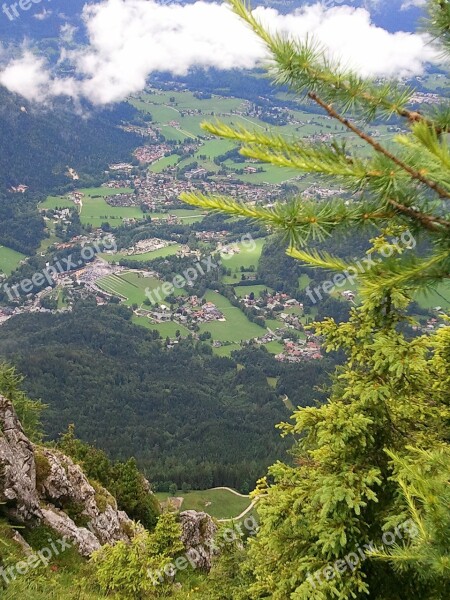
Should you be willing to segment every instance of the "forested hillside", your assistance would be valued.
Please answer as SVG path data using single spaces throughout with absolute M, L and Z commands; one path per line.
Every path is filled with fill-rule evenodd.
M 20 184 L 28 185 L 31 192 L 46 192 L 69 189 L 73 182 L 67 173 L 67 167 L 73 168 L 80 176 L 78 183 L 89 185 L 103 180 L 105 170 L 110 162 L 130 159 L 131 152 L 138 144 L 139 138 L 118 128 L 122 120 L 131 118 L 135 111 L 129 104 L 121 104 L 110 110 L 96 111 L 86 107 L 83 114 L 68 103 L 55 101 L 53 105 L 48 107 L 30 104 L 21 97 L 10 93 L 0 86 L 0 126 L 2 133 L 0 160 L 0 190 L 4 191 Z
M 12 319 L 0 328 L 0 355 L 15 365 L 26 376 L 25 389 L 34 397 L 41 398 L 49 407 L 44 416 L 45 431 L 52 439 L 75 422 L 77 435 L 107 451 L 112 458 L 124 459 L 133 454 L 151 482 L 174 482 L 181 486 L 184 481 L 199 490 L 221 484 L 236 487 L 253 485 L 270 462 L 283 455 L 288 443 L 280 438 L 274 426 L 289 415 L 280 396 L 266 381 L 267 367 L 245 360 L 247 368 L 238 369 L 234 360 L 212 356 L 210 347 L 188 340 L 182 340 L 172 349 L 167 349 L 158 335 L 130 323 L 131 314 L 126 308 L 112 306 L 103 308 L 82 306 L 69 315 L 26 315 Z M 304 384 L 309 390 L 308 402 L 312 402 L 315 377 L 312 373 Z M 278 384 L 286 391 L 293 388 L 292 375 Z

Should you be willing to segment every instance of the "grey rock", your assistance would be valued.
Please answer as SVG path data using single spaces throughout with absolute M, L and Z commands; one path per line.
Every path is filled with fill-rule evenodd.
M 11 402 L 0 394 L 0 502 L 6 502 L 6 511 L 19 522 L 29 525 L 45 524 L 76 546 L 82 555 L 87 556 L 106 543 L 112 544 L 120 540 L 130 540 L 133 530 L 133 523 L 123 511 L 119 511 L 113 497 L 106 490 L 101 489 L 101 509 L 98 504 L 96 491 L 90 483 L 79 465 L 57 450 L 33 445 L 26 436 Z M 76 506 L 80 517 L 87 524 L 86 528 L 77 524 L 63 511 L 66 505 Z
M 211 516 L 204 512 L 199 512 L 192 510 L 188 510 L 180 513 L 180 522 L 182 530 L 181 539 L 187 551 L 194 551 L 192 556 L 195 558 L 197 568 L 207 571 L 211 568 L 213 557 L 215 553 L 214 544 L 214 538 L 217 531 L 217 526 Z

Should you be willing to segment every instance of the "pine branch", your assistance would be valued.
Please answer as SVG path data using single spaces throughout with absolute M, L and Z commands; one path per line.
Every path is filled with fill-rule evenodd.
M 286 253 L 291 257 L 306 263 L 312 267 L 319 268 L 329 271 L 345 272 L 355 268 L 353 266 L 338 258 L 326 252 L 321 252 L 314 250 L 308 252 L 290 247 Z
M 360 129 L 353 123 L 346 118 L 341 116 L 331 105 L 326 103 L 314 92 L 309 92 L 308 96 L 319 105 L 333 118 L 337 120 L 347 128 L 371 146 L 377 152 L 383 155 L 392 161 L 392 162 L 405 171 L 414 179 L 419 181 L 434 191 L 442 198 L 450 199 L 450 193 L 435 182 L 427 178 L 421 173 L 410 166 L 389 151 L 367 134 Z
M 190 205 L 213 211 L 223 212 L 235 216 L 253 219 L 267 226 L 284 232 L 292 245 L 305 245 L 310 239 L 322 241 L 334 231 L 341 228 L 347 231 L 349 227 L 365 227 L 378 223 L 389 223 L 395 216 L 395 211 L 382 210 L 372 203 L 356 203 L 349 205 L 342 201 L 335 200 L 319 204 L 305 200 L 299 199 L 287 204 L 279 204 L 272 208 L 268 209 L 259 206 L 253 207 L 231 198 L 219 196 L 205 196 L 199 193 L 183 193 L 180 198 Z
M 327 175 L 347 177 L 353 177 L 360 180 L 370 176 L 370 172 L 362 160 L 348 155 L 344 148 L 335 145 L 331 147 L 324 144 L 310 144 L 298 142 L 288 142 L 283 136 L 267 134 L 241 127 L 233 128 L 222 122 L 213 123 L 202 123 L 202 128 L 214 135 L 240 142 L 244 144 L 241 155 L 274 165 L 292 168 L 307 172 L 315 172 Z
M 403 287 L 408 287 L 418 289 L 422 285 L 426 285 L 434 281 L 443 279 L 449 273 L 449 267 L 450 251 L 448 250 L 432 255 L 428 260 L 419 259 L 415 256 L 410 256 L 402 260 L 388 261 L 384 261 L 364 273 L 362 277 L 364 283 L 361 289 L 361 293 L 364 297 L 374 292 L 378 292 L 382 289 L 400 289 Z
M 427 29 L 433 36 L 435 40 L 439 42 L 446 54 L 450 51 L 450 2 L 447 0 L 429 0 L 427 4 L 428 8 L 428 18 L 426 22 Z
M 302 94 L 312 91 L 325 98 L 328 103 L 340 102 L 344 111 L 361 110 L 367 119 L 373 119 L 379 111 L 388 118 L 395 114 L 406 119 L 411 123 L 422 121 L 433 127 L 434 122 L 418 112 L 409 110 L 406 105 L 414 92 L 409 88 L 400 89 L 389 83 L 383 85 L 366 80 L 350 70 L 343 69 L 339 63 L 330 61 L 325 52 L 317 43 L 308 40 L 304 43 L 289 40 L 278 35 L 271 35 L 252 14 L 250 4 L 241 0 L 228 0 L 234 12 L 243 19 L 265 44 L 273 57 L 277 66 L 272 66 L 275 82 L 289 86 Z M 436 126 L 437 132 L 442 131 Z

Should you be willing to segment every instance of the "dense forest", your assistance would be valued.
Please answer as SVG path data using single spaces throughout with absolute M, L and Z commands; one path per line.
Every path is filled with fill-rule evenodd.
M 0 243 L 28 255 L 32 255 L 45 236 L 44 223 L 36 205 L 51 193 L 61 193 L 74 188 L 74 183 L 68 175 L 68 167 L 73 168 L 79 175 L 78 186 L 98 185 L 104 181 L 104 173 L 110 163 L 123 160 L 130 160 L 132 151 L 139 143 L 139 137 L 121 130 L 119 126 L 123 120 L 133 120 L 136 116 L 136 110 L 129 104 L 121 104 L 109 110 L 86 109 L 83 115 L 77 113 L 70 104 L 56 101 L 52 107 L 40 107 L 29 103 L 23 98 L 8 92 L 0 86 L 0 128 L 2 132 L 2 151 L 0 155 Z M 10 189 L 21 184 L 29 187 L 25 193 L 12 193 Z
M 55 101 L 54 105 L 50 108 L 30 104 L 23 98 L 8 92 L 0 87 L 0 126 L 2 133 L 2 152 L 0 156 L 0 189 L 5 190 L 23 183 L 33 192 L 47 193 L 53 190 L 63 191 L 70 188 L 71 180 L 67 174 L 67 167 L 73 168 L 80 176 L 79 184 L 88 186 L 101 182 L 106 168 L 110 162 L 130 159 L 131 152 L 139 143 L 139 138 L 118 128 L 123 120 L 132 118 L 136 111 L 128 104 L 120 104 L 112 109 L 101 111 L 86 107 L 84 114 L 79 114 L 70 103 Z
M 34 194 L 26 193 L 18 198 L 16 194 L 0 192 L 0 245 L 4 245 L 15 250 L 29 255 L 33 254 L 41 241 L 45 236 L 45 224 L 43 219 L 36 208 L 38 201 L 43 197 L 39 194 Z
M 130 310 L 120 306 L 99 308 L 82 303 L 69 315 L 25 315 L 14 318 L 0 328 L 0 356 L 13 364 L 26 376 L 24 384 L 27 392 L 50 406 L 43 416 L 46 432 L 53 439 L 73 422 L 80 438 L 105 450 L 114 459 L 124 459 L 134 455 L 147 477 L 154 483 L 167 487 L 170 482 L 202 489 L 217 485 L 230 485 L 244 490 L 253 485 L 272 461 L 284 455 L 289 442 L 281 439 L 274 426 L 289 415 L 281 399 L 281 393 L 290 395 L 294 404 L 307 405 L 324 396 L 314 391 L 314 386 L 326 382 L 326 371 L 333 368 L 333 362 L 313 366 L 279 365 L 266 351 L 241 350 L 234 359 L 214 357 L 209 346 L 188 339 L 182 340 L 172 349 L 168 349 L 157 333 L 132 325 Z M 271 376 L 279 377 L 276 390 L 270 387 L 266 379 Z

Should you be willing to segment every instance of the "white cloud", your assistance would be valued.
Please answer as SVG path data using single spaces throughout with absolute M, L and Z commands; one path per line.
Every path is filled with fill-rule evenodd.
M 0 83 L 12 92 L 20 94 L 29 100 L 35 100 L 39 101 L 44 99 L 48 92 L 49 80 L 49 75 L 45 67 L 44 61 L 38 58 L 29 51 L 24 51 L 22 57 L 17 59 L 11 60 L 8 65 L 0 74 Z
M 32 16 L 37 20 L 42 21 L 48 18 L 52 15 L 52 11 L 44 8 L 40 13 L 36 13 Z
M 418 7 L 418 8 L 426 6 L 427 2 L 427 0 L 404 0 L 404 1 L 401 6 L 401 10 L 407 10 L 413 7 Z
M 64 53 L 65 59 L 70 61 L 75 69 L 76 79 L 62 80 L 52 77 L 41 60 L 32 61 L 29 55 L 8 65 L 0 75 L 0 81 L 14 91 L 22 90 L 36 98 L 59 93 L 88 98 L 96 104 L 105 104 L 126 98 L 129 94 L 143 89 L 149 75 L 156 71 L 169 71 L 176 75 L 185 74 L 193 67 L 240 68 L 253 68 L 266 58 L 264 49 L 260 41 L 231 11 L 226 5 L 200 1 L 190 5 L 160 5 L 151 0 L 105 0 L 101 3 L 85 7 L 83 18 L 89 43 L 81 50 Z M 423 36 L 402 32 L 390 33 L 374 25 L 367 10 L 344 5 L 328 9 L 319 3 L 298 10 L 291 14 L 281 15 L 275 10 L 260 7 L 254 10 L 257 17 L 272 30 L 302 39 L 312 35 L 329 49 L 330 53 L 366 76 L 407 76 L 422 73 L 425 64 L 436 57 Z M 30 81 L 23 80 L 32 74 L 31 92 Z

